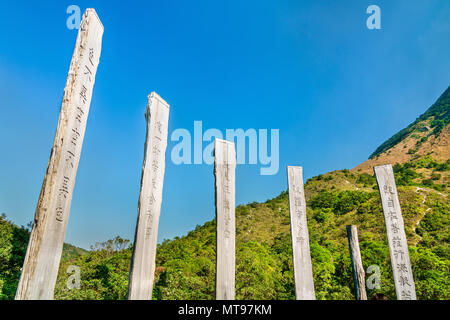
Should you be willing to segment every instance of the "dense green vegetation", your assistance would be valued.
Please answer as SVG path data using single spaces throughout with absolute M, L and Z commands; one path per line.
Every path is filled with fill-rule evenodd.
M 26 226 L 18 226 L 9 221 L 3 212 L 0 216 L 0 300 L 7 299 L 13 299 L 15 294 L 28 243 L 29 236 L 31 229 L 31 223 Z M 88 251 L 74 246 L 70 244 L 64 243 L 62 258 L 63 260 L 67 259 L 69 260 L 80 255 L 88 253 Z
M 379 266 L 381 273 L 381 288 L 367 291 L 370 299 L 380 292 L 390 299 L 395 299 L 395 295 L 382 211 L 376 184 L 374 177 L 368 174 L 356 174 L 344 169 L 312 178 L 305 185 L 305 192 L 308 205 L 307 212 L 313 271 L 317 299 L 354 299 L 350 260 L 345 227 L 351 223 L 358 226 L 362 258 L 365 269 L 371 265 Z M 288 195 L 286 191 L 266 202 L 237 206 L 236 211 L 236 299 L 295 299 L 294 288 Z M 444 174 L 449 170 L 448 163 L 436 163 L 427 159 L 419 159 L 415 163 L 396 167 L 396 174 L 418 299 L 450 299 L 450 268 L 449 231 L 450 205 L 447 195 L 420 183 L 420 174 L 416 171 L 425 166 Z M 196 228 L 185 236 L 165 241 L 158 245 L 156 263 L 155 281 L 153 299 L 214 299 L 215 275 L 215 219 Z M 69 245 L 65 245 L 55 293 L 55 299 L 126 299 L 132 247 L 128 240 L 117 237 L 102 243 L 98 243 L 88 252 Z M 4 215 L 0 220 L 0 298 L 12 300 L 17 285 L 29 235 L 28 228 L 14 226 Z M 81 273 L 81 289 L 68 289 L 67 283 L 71 274 L 67 272 L 70 265 L 79 266 Z
M 444 163 L 435 162 L 430 156 L 426 156 L 403 164 L 397 164 L 393 166 L 397 186 L 418 186 L 422 185 L 440 191 L 446 191 L 450 186 L 450 184 L 447 177 L 450 170 L 450 160 Z M 416 171 L 423 168 L 432 170 L 429 177 Z M 446 178 L 442 183 L 435 182 L 442 178 L 444 173 Z
M 383 143 L 371 154 L 369 158 L 373 158 L 382 153 L 388 150 L 396 145 L 410 134 L 415 131 L 421 132 L 430 131 L 428 135 L 429 136 L 433 135 L 438 136 L 441 132 L 450 122 L 450 87 L 449 87 L 428 110 L 407 127 L 398 132 L 389 139 Z M 430 119 L 429 128 L 425 127 L 422 122 Z M 408 153 L 414 153 L 415 149 L 411 149 Z M 419 141 L 419 146 L 426 140 Z
M 29 233 L 28 229 L 24 227 L 18 227 L 6 219 L 6 215 L 2 214 L 0 217 L 0 299 L 13 299 L 20 276 L 20 270 L 22 267 L 23 261 L 28 243 Z
M 349 224 L 357 224 L 364 267 L 377 264 L 381 271 L 381 288 L 367 291 L 371 299 L 377 293 L 382 293 L 389 299 L 395 299 L 395 293 L 383 217 L 375 179 L 369 174 L 357 174 L 342 170 L 311 178 L 305 186 L 308 206 L 308 220 L 316 295 L 318 299 L 354 299 L 350 261 L 345 226 Z M 288 192 L 282 192 L 279 196 L 264 203 L 254 203 L 238 206 L 236 210 L 237 227 L 236 266 L 236 299 L 295 299 L 288 203 Z M 404 171 L 399 170 L 399 192 L 415 280 L 419 299 L 450 299 L 450 253 L 448 245 L 450 239 L 449 222 L 450 206 L 447 196 L 420 184 L 410 185 L 409 175 L 420 175 L 415 170 L 422 165 L 445 169 L 445 164 L 431 164 L 425 159 Z M 164 241 L 157 248 L 155 284 L 153 294 L 153 299 L 213 299 L 215 280 L 215 221 L 211 220 L 189 232 L 186 236 Z M 131 248 L 113 244 L 124 240 L 115 240 L 100 244 L 88 254 L 64 260 L 61 264 L 55 298 L 64 299 L 126 299 Z M 66 283 L 69 276 L 66 271 L 69 264 L 81 267 L 82 286 L 80 290 L 68 290 Z

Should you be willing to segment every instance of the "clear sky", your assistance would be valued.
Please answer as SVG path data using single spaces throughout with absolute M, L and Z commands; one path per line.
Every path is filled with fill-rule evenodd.
M 66 241 L 85 248 L 118 235 L 132 240 L 135 228 L 145 133 L 144 113 L 149 92 L 156 91 L 170 104 L 169 135 L 177 128 L 185 128 L 192 132 L 195 119 L 203 122 L 203 129 L 280 129 L 280 169 L 277 175 L 260 175 L 260 165 L 238 165 L 236 172 L 236 203 L 241 204 L 273 198 L 287 188 L 286 165 L 304 166 L 305 179 L 333 170 L 353 167 L 364 161 L 382 142 L 407 125 L 427 109 L 450 84 L 450 0 L 294 1 L 45 1 L 33 2 L 20 0 L 3 2 L 0 13 L 0 210 L 16 223 L 24 225 L 32 220 L 49 157 L 59 114 L 63 92 L 77 33 L 66 26 L 68 5 L 77 4 L 83 12 L 88 7 L 95 8 L 104 26 L 103 45 L 69 219 Z M 214 178 L 212 165 L 175 165 L 170 159 L 170 153 L 176 142 L 169 142 L 158 240 L 180 236 L 214 217 Z M 366 27 L 367 7 L 373 3 L 381 7 L 381 30 L 370 30 Z

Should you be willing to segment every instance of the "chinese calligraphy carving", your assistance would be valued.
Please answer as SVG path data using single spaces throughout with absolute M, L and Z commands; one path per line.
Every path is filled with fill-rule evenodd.
M 35 221 L 31 235 L 18 288 L 16 294 L 16 299 L 52 299 L 58 271 L 71 203 L 72 196 L 78 167 L 95 78 L 100 56 L 103 27 L 94 9 L 87 9 L 84 15 L 77 38 L 67 80 L 59 119 L 51 154 L 36 210 Z M 89 74 L 84 73 L 85 66 L 89 66 Z
M 289 193 L 289 203 L 291 223 L 291 230 L 293 254 L 295 287 L 297 300 L 315 300 L 315 293 L 313 279 L 311 258 L 310 254 L 309 237 L 307 225 L 306 210 L 306 204 L 304 194 L 302 167 L 288 166 L 287 169 Z
M 384 214 L 392 267 L 397 297 L 400 300 L 416 300 L 415 288 L 408 250 L 407 242 L 401 210 L 400 204 L 398 197 L 393 170 L 391 165 L 382 165 L 374 168 L 375 173 L 379 189 Z
M 357 228 L 355 225 L 348 225 L 346 228 L 347 232 L 352 268 L 352 270 L 355 288 L 355 295 L 357 300 L 367 300 L 367 296 L 365 288 L 365 274 L 363 266 L 360 252 Z
M 169 106 L 157 93 L 153 92 L 148 96 L 148 107 L 146 112 L 147 132 L 144 155 L 144 160 L 142 172 L 141 187 L 138 208 L 138 217 L 137 221 L 133 254 L 130 271 L 128 299 L 133 300 L 151 300 L 153 284 L 155 265 L 158 226 L 162 199 L 163 181 L 165 169 L 165 153 L 167 145 Z
M 216 205 L 216 218 L 217 226 L 216 237 L 217 241 L 216 280 L 216 299 L 221 300 L 234 300 L 235 296 L 235 175 L 236 159 L 234 143 L 216 138 L 215 143 L 215 165 L 214 169 L 215 179 Z

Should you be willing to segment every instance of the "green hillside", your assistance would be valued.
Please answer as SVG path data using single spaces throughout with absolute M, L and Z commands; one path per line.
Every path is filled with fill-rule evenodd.
M 381 272 L 381 288 L 368 291 L 369 300 L 379 294 L 395 300 L 395 295 L 383 214 L 375 179 L 371 172 L 374 160 L 367 160 L 363 169 L 336 171 L 314 177 L 305 183 L 305 191 L 314 281 L 317 299 L 354 299 L 350 259 L 345 226 L 353 224 L 358 227 L 361 252 L 364 268 L 377 264 Z M 429 109 L 413 123 L 381 145 L 371 156 L 393 153 L 396 160 L 409 152 L 406 146 L 392 148 L 414 132 L 442 135 L 439 143 L 427 145 L 426 152 L 405 158 L 394 167 L 418 299 L 450 299 L 450 203 L 449 199 L 450 177 L 450 162 L 447 149 L 450 101 L 450 86 Z M 236 299 L 295 299 L 289 212 L 287 191 L 283 191 L 279 196 L 264 203 L 252 203 L 236 207 Z M 153 299 L 214 299 L 215 277 L 215 220 L 210 220 L 184 236 L 165 241 L 157 247 L 155 280 Z M 126 299 L 132 248 L 129 241 L 118 237 L 102 243 L 97 243 L 89 252 L 65 243 L 55 291 L 55 299 Z M 15 226 L 3 214 L 0 218 L 0 299 L 13 299 L 19 278 L 29 236 L 28 228 Z M 70 266 L 80 267 L 81 285 L 80 289 L 69 289 L 67 283 L 71 280 Z M 386 161 L 380 157 L 375 161 Z
M 346 225 L 354 224 L 358 227 L 363 266 L 378 265 L 381 271 L 381 288 L 367 291 L 370 299 L 377 293 L 382 293 L 389 299 L 396 299 L 394 289 L 383 216 L 375 179 L 372 175 L 341 170 L 311 178 L 305 185 L 307 213 L 316 295 L 318 299 L 354 299 L 350 260 L 345 229 Z M 406 164 L 394 166 L 405 225 L 418 299 L 450 299 L 450 220 L 450 203 L 448 197 L 449 184 L 430 185 L 421 173 L 423 167 L 433 168 L 435 174 L 449 174 L 450 161 L 437 163 L 425 157 Z M 287 192 L 282 192 L 279 196 L 264 203 L 252 203 L 236 207 L 236 299 L 295 299 L 294 289 L 288 196 Z M 157 249 L 155 284 L 153 294 L 153 299 L 214 299 L 215 273 L 215 221 L 211 220 L 182 237 L 164 241 Z M 102 243 L 98 243 L 88 251 L 65 244 L 55 292 L 55 299 L 126 299 L 131 249 L 127 240 L 117 237 Z M 0 219 L 0 299 L 13 299 L 25 253 L 29 235 L 27 228 L 14 226 L 4 215 Z M 70 274 L 66 272 L 71 264 L 81 268 L 81 288 L 69 290 L 67 284 Z
M 350 260 L 345 229 L 346 225 L 353 224 L 358 226 L 361 251 L 364 267 L 376 264 L 381 268 L 381 289 L 367 291 L 370 299 L 377 293 L 385 294 L 388 299 L 396 299 L 394 289 L 383 216 L 375 179 L 372 175 L 352 173 L 344 169 L 309 179 L 305 186 L 308 207 L 307 212 L 316 295 L 318 299 L 354 299 Z M 236 207 L 236 299 L 295 299 L 287 192 L 282 192 L 279 196 L 264 203 L 253 203 Z M 422 184 L 414 164 L 406 167 L 399 166 L 395 168 L 418 299 L 450 299 L 450 268 L 449 232 L 450 205 L 447 194 Z M 215 273 L 215 221 L 211 220 L 182 237 L 165 241 L 157 247 L 156 273 L 153 299 L 214 299 Z M 61 265 L 56 292 L 56 299 L 125 299 L 127 294 L 128 274 L 132 248 L 117 250 L 110 246 L 100 246 L 88 254 L 64 260 Z M 80 290 L 67 290 L 67 268 L 70 264 L 81 267 L 82 286 Z M 440 170 L 449 171 L 448 163 L 439 164 Z
M 23 226 L 19 227 L 8 220 L 4 212 L 0 217 L 0 300 L 5 299 L 13 299 L 15 294 L 20 275 L 20 271 L 22 267 L 28 243 L 30 232 L 30 226 L 25 227 Z M 76 247 L 70 244 L 64 243 L 63 250 L 62 259 L 71 259 L 89 252 L 81 248 Z
M 393 147 L 406 138 L 407 136 L 415 131 L 421 132 L 425 131 L 429 131 L 428 136 L 434 135 L 438 136 L 442 131 L 450 122 L 450 85 L 433 105 L 423 114 L 407 127 L 398 132 L 389 139 L 383 143 L 371 154 L 369 158 L 373 158 Z M 427 121 L 430 123 L 423 123 Z

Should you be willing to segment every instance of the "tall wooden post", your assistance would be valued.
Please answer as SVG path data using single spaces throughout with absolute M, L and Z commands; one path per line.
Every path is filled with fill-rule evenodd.
M 355 295 L 357 300 L 367 300 L 367 296 L 365 286 L 365 274 L 362 262 L 359 245 L 357 229 L 356 225 L 348 225 L 346 227 L 348 239 L 351 261 L 355 290 Z
M 157 93 L 153 92 L 148 96 L 148 107 L 145 115 L 147 124 L 147 131 L 144 154 L 144 159 L 142 171 L 140 196 L 138 206 L 138 214 L 133 252 L 130 271 L 128 300 L 152 300 L 152 293 L 154 276 L 156 252 L 158 228 L 162 198 L 163 183 L 165 168 L 165 153 L 167 145 L 169 106 Z
M 392 166 L 390 164 L 379 166 L 374 168 L 382 204 L 390 253 L 392 267 L 397 297 L 398 300 L 416 300 L 415 284 L 413 278 L 408 249 L 408 247 L 400 205 Z
M 53 299 L 54 291 L 71 204 L 72 194 L 74 187 L 90 105 L 95 78 L 100 56 L 103 31 L 103 27 L 94 9 L 86 9 L 79 30 L 69 71 L 54 141 L 36 210 L 33 226 L 15 299 L 19 300 L 32 299 Z
M 310 252 L 309 237 L 306 214 L 306 203 L 304 193 L 302 167 L 298 166 L 288 166 L 287 169 L 289 193 L 289 203 L 291 223 L 291 230 L 294 270 L 295 290 L 297 300 L 315 300 L 315 292 L 313 280 L 312 266 Z
M 234 143 L 225 140 L 215 139 L 215 165 L 214 169 L 215 179 L 215 191 L 216 221 L 217 225 L 216 230 L 216 300 L 235 300 L 235 178 L 236 156 Z

